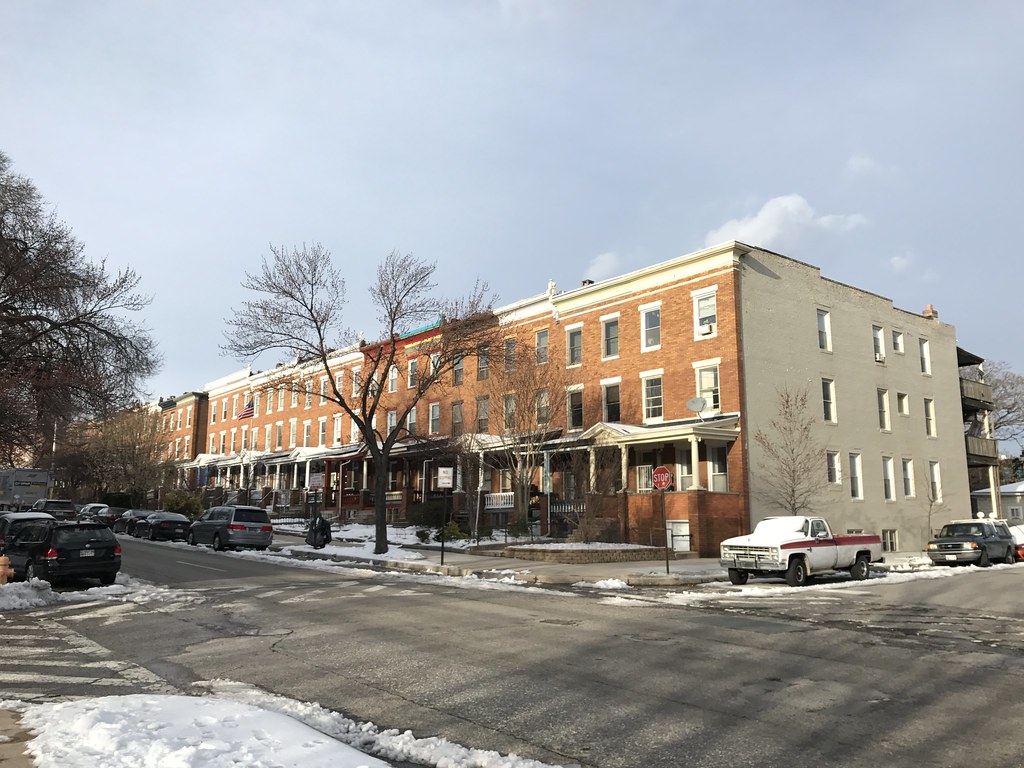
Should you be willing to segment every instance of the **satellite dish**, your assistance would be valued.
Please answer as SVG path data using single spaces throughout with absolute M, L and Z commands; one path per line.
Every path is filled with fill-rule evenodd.
M 707 405 L 706 399 L 701 397 L 696 397 L 691 399 L 687 403 L 687 408 L 695 413 L 699 413 L 705 409 Z

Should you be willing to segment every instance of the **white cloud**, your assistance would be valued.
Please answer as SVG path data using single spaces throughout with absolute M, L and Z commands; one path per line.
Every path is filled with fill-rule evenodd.
M 792 194 L 769 199 L 757 213 L 743 218 L 733 219 L 708 233 L 704 244 L 711 245 L 734 239 L 761 246 L 783 248 L 792 247 L 809 230 L 820 230 L 843 233 L 867 224 L 867 218 L 860 214 L 818 216 L 805 198 L 797 194 Z
M 846 174 L 850 177 L 860 177 L 877 175 L 883 172 L 882 166 L 873 158 L 867 155 L 859 153 L 856 153 L 847 160 L 846 167 Z
M 594 257 L 590 262 L 585 271 L 584 278 L 599 281 L 612 277 L 622 272 L 621 265 L 622 261 L 619 255 L 614 252 L 605 252 Z
M 891 256 L 888 261 L 890 269 L 895 272 L 905 272 L 912 266 L 914 259 L 913 255 L 909 253 Z

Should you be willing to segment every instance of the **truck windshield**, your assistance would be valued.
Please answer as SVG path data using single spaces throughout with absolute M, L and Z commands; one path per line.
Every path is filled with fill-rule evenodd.
M 800 532 L 805 530 L 806 520 L 802 517 L 779 517 L 777 518 L 768 518 L 761 521 L 757 524 L 755 530 L 759 533 L 787 533 Z

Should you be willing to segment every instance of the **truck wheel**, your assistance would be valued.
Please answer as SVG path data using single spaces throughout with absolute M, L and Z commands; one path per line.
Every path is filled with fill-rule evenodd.
M 983 548 L 977 564 L 980 567 L 988 567 L 991 565 L 991 561 L 988 552 L 986 548 Z
M 862 554 L 857 556 L 854 564 L 850 569 L 850 575 L 855 580 L 863 580 L 869 578 L 870 572 L 870 561 L 867 555 Z
M 791 560 L 788 568 L 786 572 L 786 581 L 789 586 L 796 587 L 801 587 L 807 585 L 808 576 L 806 564 L 802 557 L 796 557 Z
M 728 571 L 729 580 L 734 585 L 743 585 L 747 583 L 749 574 L 747 572 L 738 569 L 730 568 Z
M 1015 550 L 1012 548 L 1008 549 L 1003 562 L 1007 564 L 1014 564 L 1016 561 Z

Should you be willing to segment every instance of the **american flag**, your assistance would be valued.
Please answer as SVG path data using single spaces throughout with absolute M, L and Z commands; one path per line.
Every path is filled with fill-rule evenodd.
M 236 419 L 243 419 L 252 418 L 254 415 L 254 409 L 253 400 L 248 400 L 244 408 L 237 414 Z

